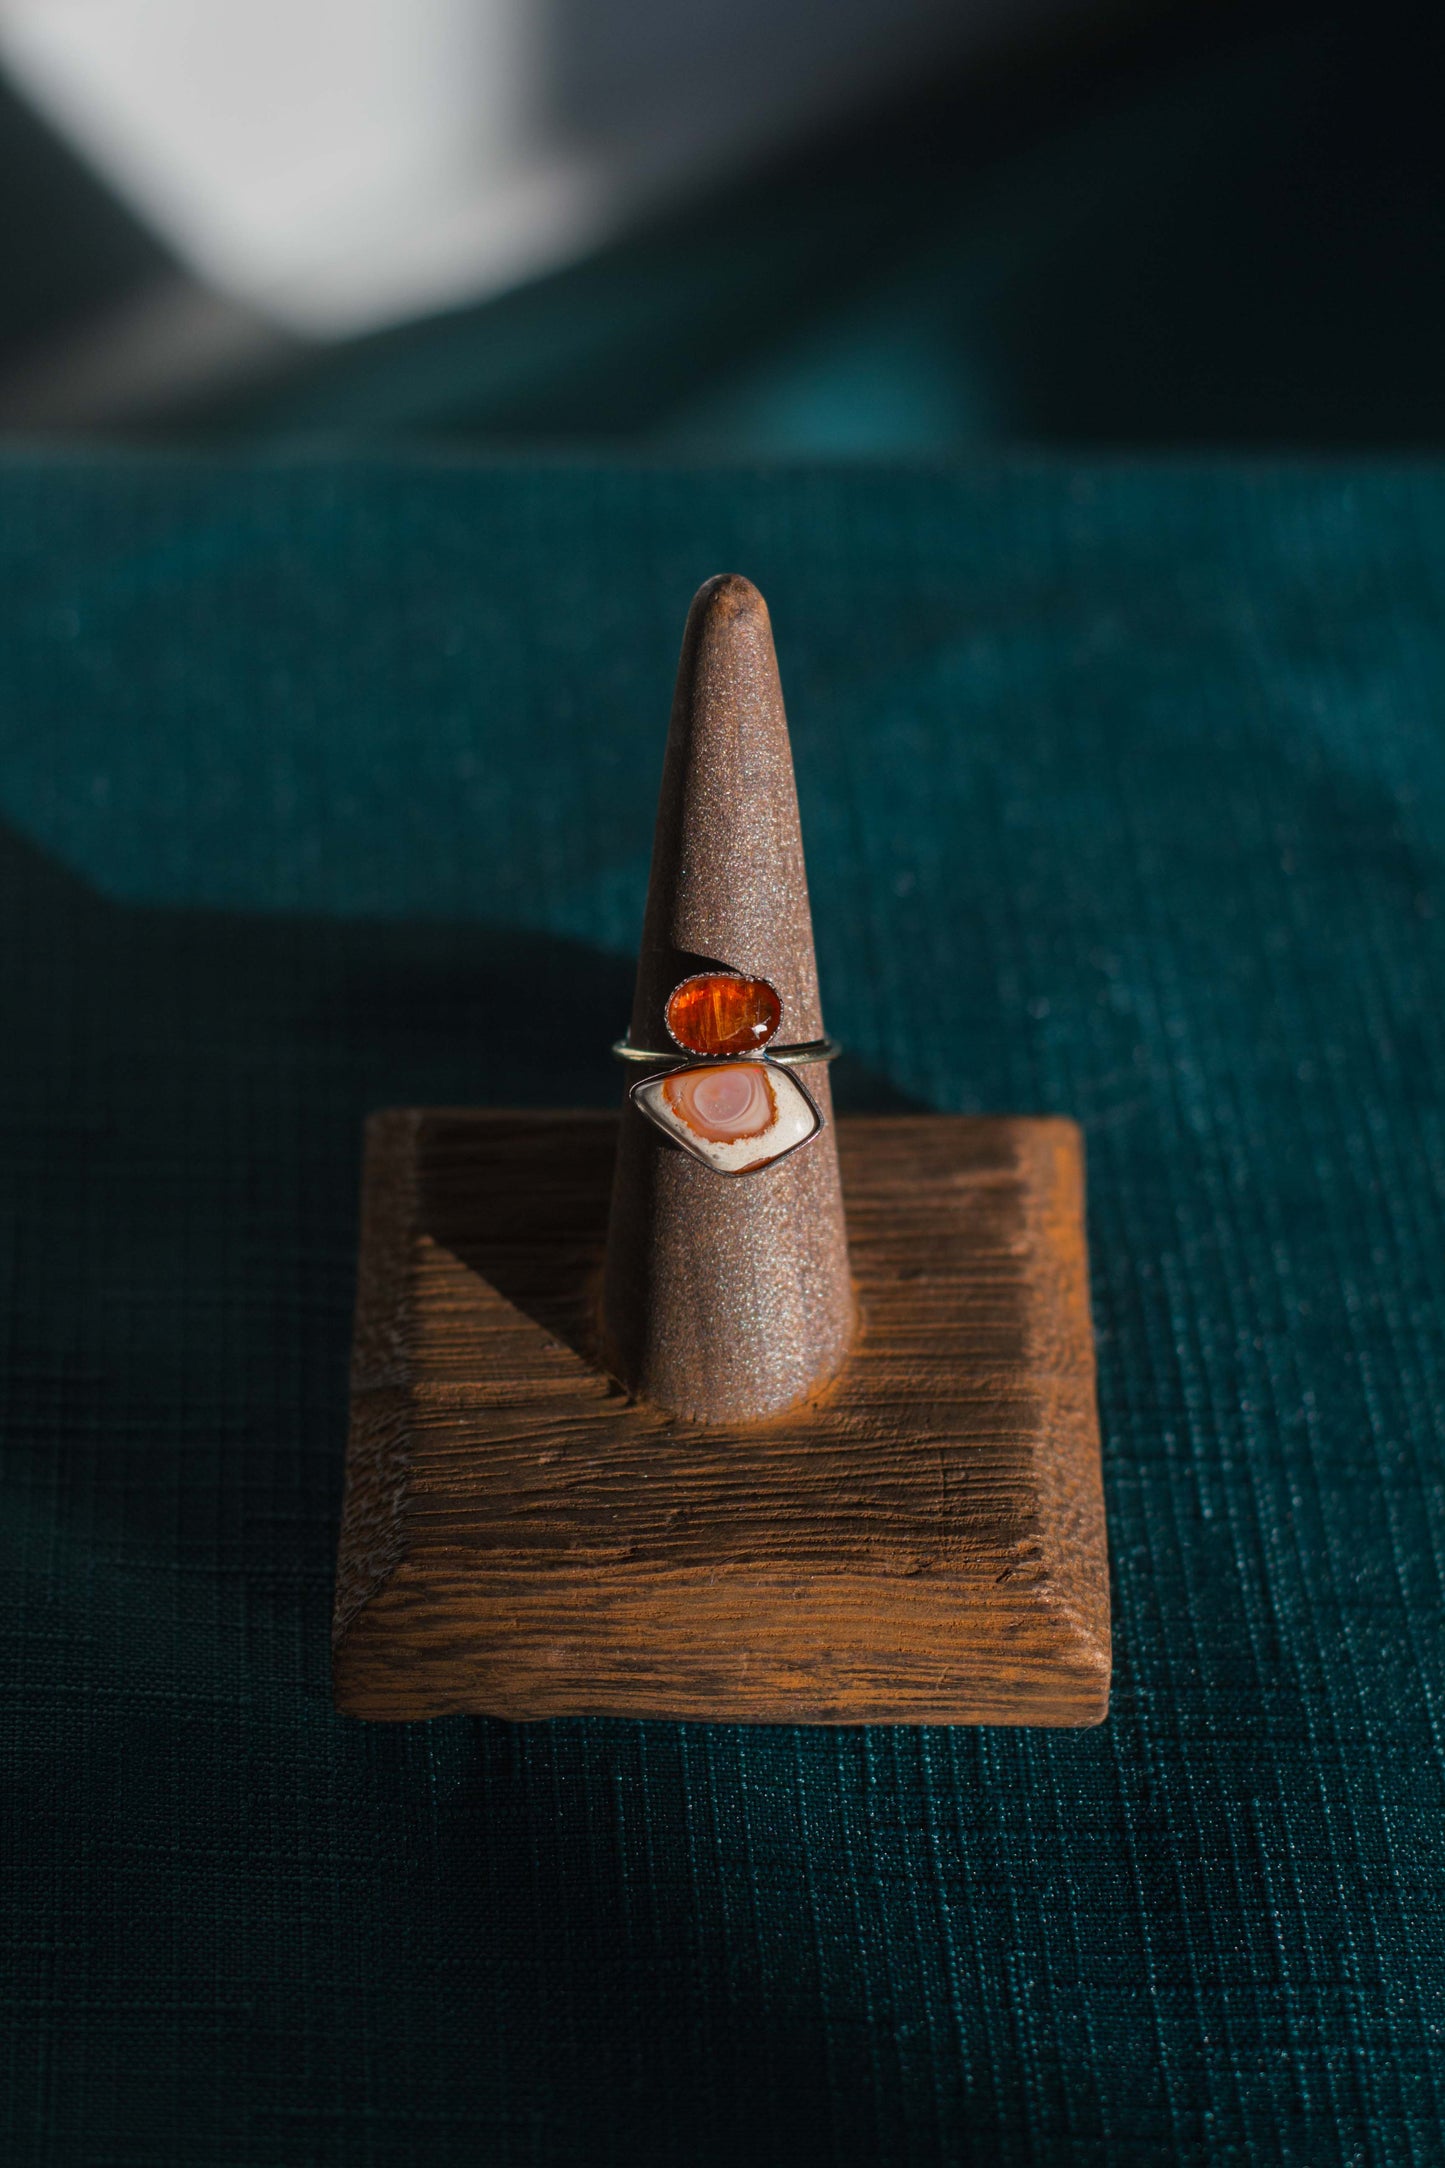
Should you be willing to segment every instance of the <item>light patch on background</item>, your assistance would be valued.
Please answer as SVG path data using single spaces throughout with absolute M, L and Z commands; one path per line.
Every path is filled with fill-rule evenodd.
M 202 282 L 304 337 L 342 336 L 482 297 L 578 256 L 642 212 L 739 167 L 943 56 L 1088 4 L 1074 0 L 734 0 L 724 19 L 713 0 L 204 0 L 0 0 L 0 65 Z

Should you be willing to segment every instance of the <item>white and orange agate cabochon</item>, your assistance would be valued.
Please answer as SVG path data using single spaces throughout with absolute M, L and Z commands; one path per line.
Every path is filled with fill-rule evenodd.
M 821 1117 L 810 1096 L 788 1072 L 770 1064 L 742 1061 L 720 1061 L 673 1070 L 647 1079 L 633 1089 L 632 1098 L 642 1112 L 666 1135 L 716 1173 L 739 1174 L 759 1171 L 812 1138 L 821 1126 Z

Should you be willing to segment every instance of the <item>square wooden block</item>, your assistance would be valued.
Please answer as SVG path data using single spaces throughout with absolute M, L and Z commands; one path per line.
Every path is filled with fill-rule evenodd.
M 1077 1128 L 1062 1120 L 921 1116 L 841 1119 L 838 1136 L 862 1332 L 843 1374 L 817 1399 L 756 1427 L 700 1428 L 628 1399 L 593 1356 L 616 1118 L 603 1114 L 411 1109 L 375 1116 L 368 1131 L 350 1444 L 336 1592 L 334 1678 L 338 1708 L 369 1719 L 416 1719 L 462 1710 L 521 1720 L 584 1713 L 737 1721 L 1094 1724 L 1106 1715 L 1110 1668 L 1108 1588 Z

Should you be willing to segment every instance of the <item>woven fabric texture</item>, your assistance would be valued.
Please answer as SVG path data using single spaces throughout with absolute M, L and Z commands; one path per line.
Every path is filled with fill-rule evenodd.
M 0 1545 L 1 2158 L 28 2168 L 447 2168 L 447 2164 L 1437 2163 L 1445 2152 L 1445 1789 L 1441 1764 L 1445 1183 L 1445 474 L 1378 470 L 735 471 L 10 461 L 0 490 Z M 717 569 L 747 571 L 770 597 L 792 718 L 829 1025 L 850 1045 L 845 1104 L 1071 1112 L 1085 1123 L 1118 1658 L 1112 1720 L 1091 1734 L 718 1728 L 600 1721 L 369 1727 L 332 1714 L 326 1629 L 343 1455 L 360 1120 L 387 1102 L 608 1103 L 620 1088 L 604 1049 L 625 1018 L 673 663 L 691 589 Z

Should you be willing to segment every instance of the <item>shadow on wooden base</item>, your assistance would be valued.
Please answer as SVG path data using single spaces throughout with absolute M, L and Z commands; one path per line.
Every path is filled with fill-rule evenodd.
M 464 1711 L 521 1720 L 584 1713 L 732 1721 L 1094 1724 L 1106 1715 L 1110 1668 L 1108 1594 L 1078 1131 L 1068 1121 L 921 1116 L 842 1119 L 838 1135 L 862 1330 L 845 1370 L 823 1396 L 753 1428 L 697 1428 L 627 1399 L 592 1355 L 616 1124 L 611 1114 L 417 1110 L 379 1114 L 368 1128 L 350 1445 L 336 1590 L 334 1680 L 338 1708 L 364 1718 L 406 1720 Z

